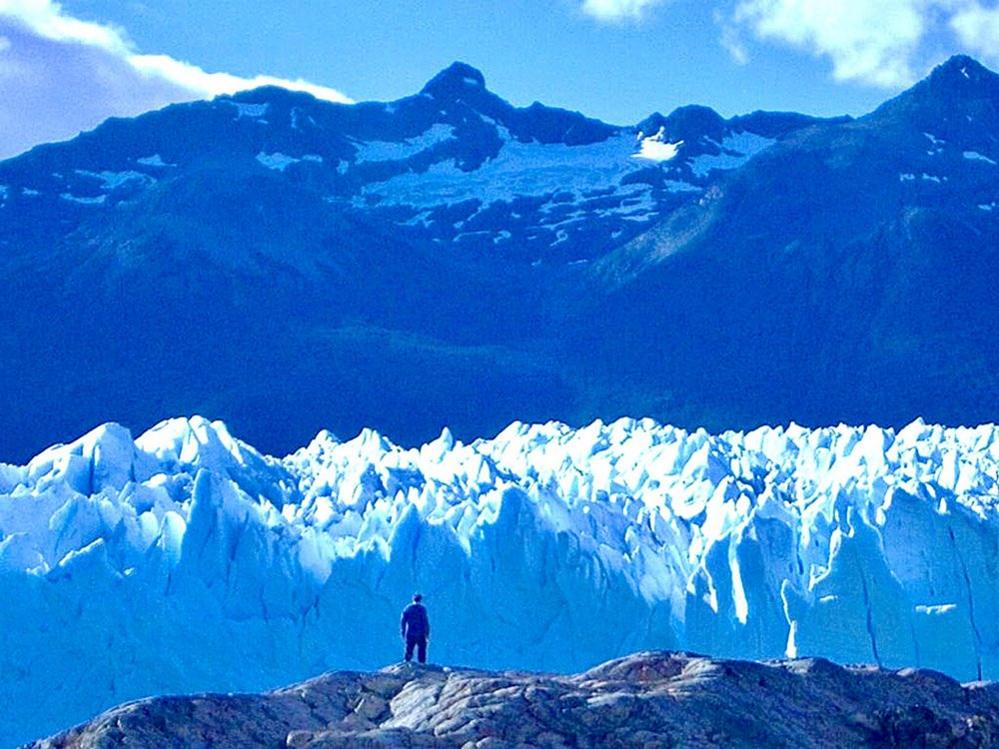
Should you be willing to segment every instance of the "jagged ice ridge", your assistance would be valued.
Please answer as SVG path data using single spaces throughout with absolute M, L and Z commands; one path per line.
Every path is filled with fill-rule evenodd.
M 962 679 L 995 678 L 999 670 L 999 594 L 994 584 L 999 566 L 999 427 L 951 428 L 914 422 L 900 431 L 871 427 L 769 428 L 712 435 L 630 418 L 573 429 L 563 424 L 513 424 L 493 439 L 459 443 L 448 433 L 416 449 L 401 448 L 370 429 L 343 443 L 324 431 L 308 446 L 282 459 L 265 456 L 230 435 L 224 424 L 196 418 L 165 421 L 136 439 L 118 425 L 101 426 L 73 443 L 51 447 L 24 466 L 0 465 L 0 700 L 9 707 L 0 745 L 48 734 L 125 699 L 165 692 L 262 689 L 334 668 L 371 668 L 398 659 L 397 611 L 415 589 L 425 592 L 434 622 L 433 660 L 484 667 L 571 671 L 642 648 L 684 649 L 745 658 L 822 655 L 839 661 L 930 667 Z

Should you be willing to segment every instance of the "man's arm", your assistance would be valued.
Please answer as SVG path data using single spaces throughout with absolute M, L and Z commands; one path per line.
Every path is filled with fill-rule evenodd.
M 401 637 L 404 638 L 406 637 L 407 621 L 407 610 L 404 610 L 400 621 Z

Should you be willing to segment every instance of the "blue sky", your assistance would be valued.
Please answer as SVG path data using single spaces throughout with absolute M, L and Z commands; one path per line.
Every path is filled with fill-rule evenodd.
M 728 116 L 758 108 L 794 110 L 815 114 L 864 113 L 925 74 L 932 65 L 957 52 L 968 52 L 994 68 L 999 60 L 999 10 L 995 0 L 428 0 L 373 2 L 330 0 L 191 1 L 181 0 L 0 0 L 0 133 L 0 157 L 41 141 L 67 137 L 111 114 L 133 114 L 172 101 L 199 98 L 269 81 L 304 87 L 326 98 L 389 99 L 415 93 L 435 72 L 458 58 L 483 69 L 490 89 L 519 105 L 538 100 L 623 124 L 687 103 L 709 104 Z
M 300 77 L 336 87 L 355 99 L 392 99 L 414 93 L 437 71 L 458 58 L 483 70 L 491 89 L 516 103 L 528 104 L 536 99 L 581 110 L 612 122 L 635 123 L 655 109 L 669 109 L 683 103 L 702 102 L 734 115 L 762 106 L 831 113 L 864 111 L 881 100 L 885 92 L 867 86 L 830 86 L 828 62 L 790 50 L 768 49 L 743 66 L 736 63 L 724 48 L 710 2 L 677 2 L 647 9 L 640 17 L 601 21 L 567 0 L 462 0 L 446 1 L 394 0 L 389 3 L 325 0 L 306 2 L 257 1 L 249 14 L 236 2 L 189 3 L 182 0 L 159 0 L 148 5 L 117 0 L 67 0 L 63 7 L 83 17 L 116 22 L 126 28 L 140 49 L 159 50 L 208 68 L 250 75 L 262 70 L 287 77 Z

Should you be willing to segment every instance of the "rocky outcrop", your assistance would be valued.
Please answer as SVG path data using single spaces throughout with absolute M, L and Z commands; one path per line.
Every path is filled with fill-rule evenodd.
M 514 748 L 713 747 L 986 747 L 999 744 L 999 684 L 962 684 L 936 672 L 911 669 L 892 671 L 868 667 L 842 667 L 820 659 L 757 662 L 718 660 L 685 653 L 646 652 L 611 661 L 580 674 L 567 676 L 397 665 L 373 673 L 337 672 L 264 695 L 209 695 L 153 698 L 121 706 L 63 734 L 32 745 L 33 749 L 69 749 L 97 747 L 288 747 L 316 749 L 347 747 L 442 747 L 496 749 Z

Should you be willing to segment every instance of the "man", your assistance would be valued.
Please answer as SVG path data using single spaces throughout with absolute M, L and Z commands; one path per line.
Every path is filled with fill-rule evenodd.
M 418 593 L 413 596 L 413 602 L 406 607 L 402 615 L 401 624 L 401 634 L 406 646 L 405 651 L 405 661 L 410 663 L 415 647 L 420 664 L 426 663 L 427 642 L 430 636 L 430 626 L 427 611 L 422 602 L 422 595 Z

